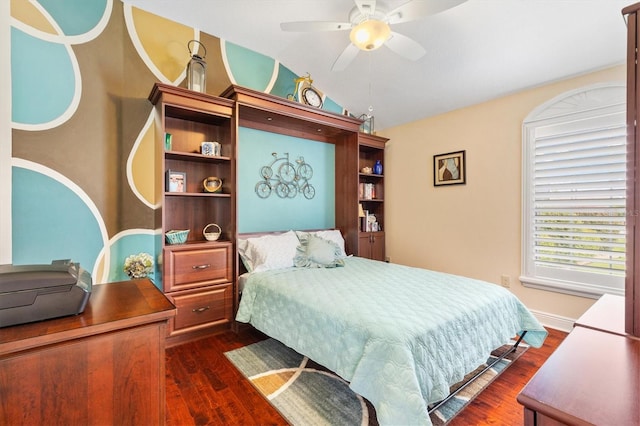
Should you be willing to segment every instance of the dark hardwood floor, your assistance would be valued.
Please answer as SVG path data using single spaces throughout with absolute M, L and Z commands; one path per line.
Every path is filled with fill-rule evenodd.
M 518 403 L 516 399 L 517 395 L 535 373 L 566 337 L 567 333 L 548 328 L 549 334 L 542 348 L 530 348 L 503 373 L 484 391 L 477 397 L 457 416 L 448 425 L 452 426 L 489 425 L 520 426 L 524 425 L 523 416 L 523 406 Z
M 166 349 L 167 424 L 171 426 L 194 425 L 288 425 L 279 414 L 228 361 L 222 353 L 264 339 L 261 333 L 254 331 L 245 331 L 239 334 L 228 332 Z M 565 332 L 549 329 L 550 334 L 541 349 L 531 348 L 524 354 L 451 422 L 450 426 L 490 425 L 523 426 L 523 410 L 516 400 L 516 396 L 533 375 L 566 336 Z

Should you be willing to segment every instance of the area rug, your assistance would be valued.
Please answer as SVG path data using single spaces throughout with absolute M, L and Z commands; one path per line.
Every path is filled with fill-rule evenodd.
M 266 340 L 225 353 L 228 359 L 287 420 L 293 426 L 321 425 L 376 425 L 375 411 L 368 401 L 351 390 L 343 379 L 274 339 Z M 436 426 L 445 425 L 498 376 L 528 348 L 522 343 L 516 351 L 510 354 L 467 386 L 451 399 L 430 414 L 431 421 Z M 495 351 L 484 366 L 479 366 L 476 371 L 481 371 L 485 366 L 510 347 L 507 345 Z M 459 388 L 466 380 L 453 386 L 452 390 Z

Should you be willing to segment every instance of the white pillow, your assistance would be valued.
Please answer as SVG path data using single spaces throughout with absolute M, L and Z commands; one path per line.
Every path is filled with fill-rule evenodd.
M 345 242 L 341 233 L 338 229 L 331 230 L 324 230 L 309 232 L 300 231 L 296 231 L 300 239 L 306 234 L 312 234 L 329 241 L 333 242 L 339 246 L 340 250 L 340 258 L 345 258 L 347 257 L 345 249 Z
M 239 241 L 238 246 L 239 252 L 249 272 L 255 272 L 292 267 L 294 266 L 293 260 L 296 254 L 296 250 L 299 243 L 296 233 L 291 231 L 281 234 L 260 236 L 262 237 L 249 238 L 245 241 Z
M 253 261 L 249 258 L 248 247 L 248 240 L 246 239 L 238 238 L 237 242 L 238 252 L 245 267 L 248 272 L 251 272 L 253 269 Z

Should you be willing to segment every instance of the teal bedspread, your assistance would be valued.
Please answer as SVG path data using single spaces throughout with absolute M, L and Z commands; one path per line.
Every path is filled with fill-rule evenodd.
M 247 277 L 236 320 L 250 323 L 256 328 L 335 372 L 349 382 L 352 389 L 372 402 L 381 425 L 430 424 L 426 405 L 446 398 L 450 387 L 486 360 L 489 353 L 522 331 L 527 330 L 525 341 L 532 346 L 540 347 L 548 333 L 520 301 L 509 291 L 497 285 L 453 275 L 355 257 L 345 258 L 345 267 L 326 269 L 291 268 L 251 274 Z

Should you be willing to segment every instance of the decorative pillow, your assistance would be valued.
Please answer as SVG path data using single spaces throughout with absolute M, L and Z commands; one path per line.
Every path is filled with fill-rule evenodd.
M 297 248 L 297 253 L 294 259 L 294 264 L 296 267 L 315 268 L 327 268 L 340 266 L 344 266 L 344 262 L 341 257 L 341 250 L 338 244 L 310 233 L 307 233 L 300 238 L 300 244 Z
M 306 234 L 312 234 L 329 241 L 333 242 L 339 246 L 340 252 L 338 258 L 345 258 L 347 257 L 345 249 L 345 242 L 341 233 L 340 230 L 335 229 L 333 230 L 325 230 L 309 232 L 300 231 L 296 231 L 298 238 L 303 239 Z
M 238 242 L 238 247 L 240 255 L 249 272 L 256 272 L 277 269 L 281 269 L 294 266 L 293 261 L 299 241 L 294 231 L 289 231 L 285 233 L 276 235 L 266 235 L 261 237 L 249 238 L 244 242 Z

